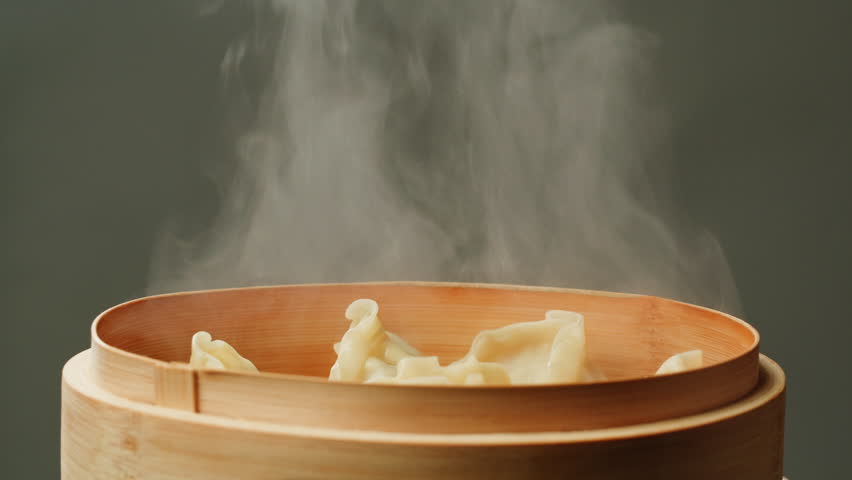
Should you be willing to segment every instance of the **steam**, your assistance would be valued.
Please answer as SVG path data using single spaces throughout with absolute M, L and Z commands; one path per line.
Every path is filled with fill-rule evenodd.
M 599 0 L 378 1 L 294 0 L 273 3 L 282 20 L 272 75 L 252 130 L 241 142 L 239 163 L 226 192 L 222 210 L 202 239 L 178 242 L 168 233 L 158 247 L 151 285 L 154 292 L 263 284 L 395 280 L 444 280 L 549 285 L 655 294 L 736 312 L 737 298 L 723 253 L 713 237 L 679 215 L 665 180 L 667 117 L 654 98 L 647 61 L 655 39 L 623 23 Z M 236 78 L 247 47 L 242 43 L 229 52 L 225 78 Z

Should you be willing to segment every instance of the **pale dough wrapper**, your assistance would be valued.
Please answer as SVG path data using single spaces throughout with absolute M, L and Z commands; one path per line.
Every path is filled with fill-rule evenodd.
M 397 336 L 386 331 L 378 318 L 378 305 L 374 300 L 362 299 L 351 303 L 345 313 L 346 318 L 351 321 L 349 329 L 338 343 L 333 346 L 339 357 L 331 369 L 329 380 L 363 382 L 396 375 L 396 364 L 403 358 L 420 356 L 419 352 Z
M 693 350 L 674 355 L 663 362 L 658 370 L 657 369 L 656 375 L 675 373 L 693 369 L 701 367 L 703 363 L 703 350 Z
M 440 365 L 437 356 L 410 356 L 402 359 L 398 362 L 395 370 L 384 372 L 384 375 L 374 375 L 368 383 L 434 384 L 463 385 L 507 385 L 511 383 L 510 377 L 502 366 L 494 363 L 482 362 L 471 356 L 467 356 L 445 367 Z
M 575 312 L 554 310 L 546 312 L 545 319 L 540 321 L 517 323 L 493 330 L 482 331 L 475 337 L 469 355 L 480 361 L 499 364 L 505 368 L 513 384 L 572 383 L 583 381 L 587 378 L 584 316 Z
M 371 299 L 361 299 L 351 303 L 344 314 L 351 324 L 340 341 L 333 347 L 338 356 L 329 374 L 329 380 L 360 382 L 435 385 L 503 385 L 573 383 L 605 380 L 605 376 L 587 362 L 584 317 L 576 312 L 553 310 L 546 312 L 544 320 L 518 323 L 492 330 L 481 331 L 474 339 L 468 354 L 447 366 L 441 366 L 436 356 L 424 356 L 400 337 L 385 330 L 378 317 L 379 305 Z M 190 365 L 194 368 L 257 372 L 257 368 L 226 342 L 213 339 L 209 332 L 199 331 L 192 338 Z M 674 355 L 662 363 L 655 375 L 679 372 L 702 367 L 703 351 L 693 350 Z
M 251 361 L 244 358 L 231 346 L 222 340 L 213 340 L 210 333 L 203 331 L 199 331 L 192 337 L 191 350 L 190 366 L 194 368 L 200 368 L 239 371 L 254 372 L 258 371 Z
M 497 329 L 480 332 L 475 338 L 468 355 L 446 366 L 441 366 L 437 357 L 422 355 L 399 337 L 385 330 L 378 318 L 378 305 L 374 300 L 360 299 L 352 303 L 346 310 L 346 316 L 351 322 L 349 329 L 334 347 L 338 357 L 329 375 L 330 380 L 376 383 L 468 385 L 490 385 L 566 383 L 600 380 L 605 379 L 600 372 L 588 367 L 586 360 L 584 318 L 579 313 L 555 310 L 547 312 L 543 321 L 519 323 Z

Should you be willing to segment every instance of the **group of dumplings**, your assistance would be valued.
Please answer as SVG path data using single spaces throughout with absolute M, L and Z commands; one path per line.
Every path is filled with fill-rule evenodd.
M 544 320 L 514 324 L 499 329 L 480 332 L 475 338 L 468 353 L 460 359 L 443 367 L 436 356 L 425 356 L 394 334 L 385 330 L 378 317 L 379 306 L 374 300 L 362 299 L 352 303 L 346 311 L 346 318 L 351 321 L 349 329 L 334 347 L 338 357 L 330 372 L 329 380 L 374 383 L 473 385 L 495 385 L 553 383 L 571 383 L 601 379 L 602 375 L 586 364 L 584 320 L 578 313 L 556 310 L 547 312 Z
M 547 311 L 544 320 L 518 323 L 492 330 L 482 331 L 475 337 L 467 355 L 443 367 L 437 357 L 424 355 L 398 336 L 385 330 L 378 317 L 379 306 L 374 300 L 361 299 L 351 303 L 344 314 L 351 324 L 340 341 L 333 346 L 337 359 L 330 371 L 329 380 L 367 383 L 453 385 L 502 385 L 579 383 L 605 380 L 605 376 L 587 362 L 584 318 L 580 313 L 558 310 Z M 190 365 L 194 368 L 219 369 L 252 372 L 257 372 L 257 368 L 223 340 L 213 340 L 209 333 L 201 331 L 193 335 Z M 672 356 L 661 365 L 656 374 L 666 374 L 697 368 L 702 365 L 702 350 L 694 350 Z

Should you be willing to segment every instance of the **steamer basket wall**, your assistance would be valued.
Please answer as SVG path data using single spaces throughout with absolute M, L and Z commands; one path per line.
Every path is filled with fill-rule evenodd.
M 97 318 L 92 328 L 92 348 L 68 361 L 63 374 L 62 470 L 64 479 L 117 478 L 257 479 L 276 478 L 523 478 L 563 478 L 568 474 L 600 479 L 781 478 L 784 401 L 784 372 L 758 352 L 759 336 L 753 328 L 734 317 L 703 308 L 655 297 L 549 288 L 437 283 L 381 283 L 268 287 L 185 293 L 145 298 L 114 307 Z M 589 357 L 612 380 L 594 384 L 498 387 L 383 386 L 328 382 L 324 379 L 335 357 L 331 347 L 348 327 L 342 312 L 356 298 L 372 298 L 379 302 L 381 322 L 425 353 L 439 355 L 443 364 L 463 354 L 478 331 L 517 322 L 539 320 L 550 309 L 574 310 L 585 315 Z M 190 336 L 201 329 L 229 342 L 262 371 L 258 374 L 190 370 L 187 365 Z M 704 368 L 655 378 L 656 367 L 670 355 L 695 348 L 705 350 Z

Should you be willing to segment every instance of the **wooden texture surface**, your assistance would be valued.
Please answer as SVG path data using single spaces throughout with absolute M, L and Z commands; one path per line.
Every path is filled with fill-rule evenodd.
M 304 427 L 200 414 L 128 400 L 100 387 L 95 380 L 92 352 L 86 351 L 67 362 L 62 375 L 62 480 L 223 480 L 338 479 L 369 480 L 400 479 L 486 479 L 683 480 L 777 480 L 781 479 L 784 412 L 784 376 L 779 366 L 761 356 L 759 382 L 754 390 L 736 403 L 696 415 L 651 423 L 579 432 L 474 434 L 415 434 Z M 358 416 L 358 410 L 348 410 L 345 414 Z
M 702 412 L 740 399 L 755 387 L 758 374 L 758 333 L 744 322 L 722 313 L 661 298 L 550 288 L 434 283 L 383 283 L 265 287 L 166 295 L 133 301 L 108 310 L 93 324 L 93 378 L 99 387 L 129 400 L 173 406 L 209 414 L 303 426 L 400 432 L 443 433 L 533 432 L 607 428 L 680 417 Z M 517 322 L 541 320 L 548 309 L 576 310 L 585 316 L 590 361 L 601 368 L 611 381 L 591 384 L 505 387 L 387 386 L 327 382 L 325 378 L 335 358 L 331 347 L 349 327 L 343 315 L 348 304 L 361 297 L 379 301 L 381 322 L 425 353 L 439 355 L 444 363 L 464 355 L 477 332 Z M 264 372 L 257 374 L 205 371 L 188 372 L 178 363 L 189 360 L 191 335 L 201 329 L 229 343 Z M 659 364 L 670 355 L 692 349 L 704 349 L 706 366 L 697 370 L 653 378 Z
M 191 369 L 186 364 L 156 364 L 154 372 L 155 403 L 162 406 L 190 411 L 194 412 L 198 410 L 197 405 L 197 378 Z

